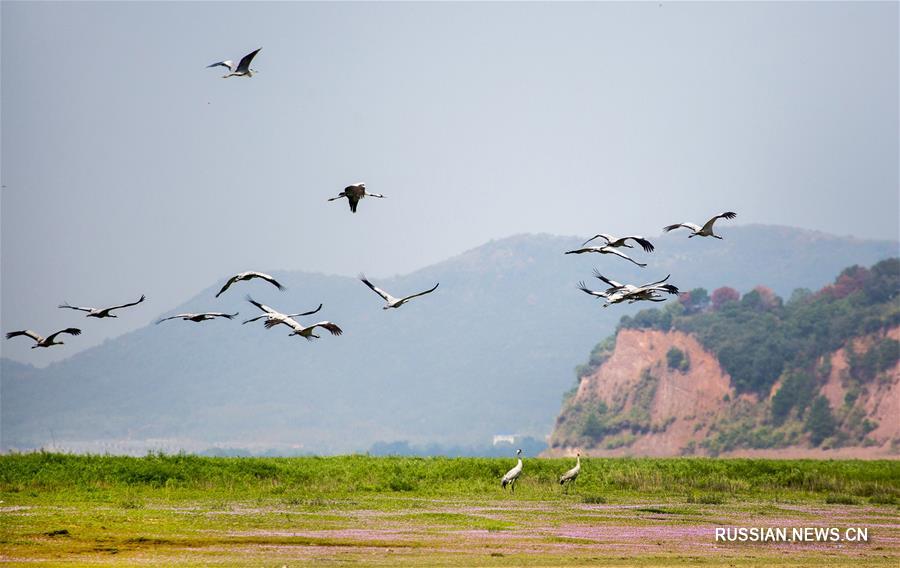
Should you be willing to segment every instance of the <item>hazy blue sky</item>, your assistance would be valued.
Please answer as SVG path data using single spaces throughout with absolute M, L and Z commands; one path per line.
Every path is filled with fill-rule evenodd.
M 84 321 L 80 314 L 55 308 L 61 301 L 100 306 L 132 300 L 146 292 L 151 302 L 98 325 L 63 348 L 30 352 L 28 340 L 2 342 L 2 355 L 42 364 L 141 325 L 230 273 L 248 269 L 293 269 L 379 276 L 407 272 L 497 238 L 525 231 L 583 235 L 602 231 L 657 235 L 664 224 L 704 218 L 730 208 L 740 214 L 735 222 L 784 224 L 868 238 L 898 238 L 898 3 L 389 3 L 4 3 L 0 4 L 2 28 L 2 330 L 30 327 L 45 333 Z M 240 56 L 260 46 L 253 79 L 221 79 L 222 69 L 204 69 L 211 62 Z M 358 179 L 389 199 L 365 201 L 353 216 L 345 203 L 324 201 Z

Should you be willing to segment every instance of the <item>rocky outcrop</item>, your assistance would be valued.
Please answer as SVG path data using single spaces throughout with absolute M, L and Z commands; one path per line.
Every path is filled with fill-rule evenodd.
M 722 369 L 717 358 L 690 335 L 680 331 L 663 331 L 644 329 L 621 329 L 615 338 L 615 347 L 602 354 L 600 363 L 581 377 L 578 387 L 565 401 L 550 440 L 549 455 L 567 455 L 579 450 L 593 456 L 668 456 L 710 454 L 703 445 L 712 433 L 746 424 L 765 425 L 770 422 L 771 396 L 762 401 L 749 394 L 736 395 L 730 376 Z M 863 354 L 884 333 L 876 337 L 860 338 L 820 360 L 820 368 L 830 361 L 830 369 L 819 391 L 829 402 L 838 420 L 870 421 L 865 444 L 845 444 L 841 448 L 810 447 L 799 423 L 780 425 L 784 429 L 793 431 L 784 444 L 769 448 L 738 448 L 721 454 L 781 457 L 897 457 L 900 440 L 900 370 L 897 366 L 861 387 L 851 379 L 847 348 Z M 900 328 L 893 328 L 885 335 L 900 340 Z

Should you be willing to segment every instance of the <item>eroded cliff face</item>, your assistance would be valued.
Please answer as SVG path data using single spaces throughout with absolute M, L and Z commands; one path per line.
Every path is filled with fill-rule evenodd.
M 582 377 L 576 393 L 565 401 L 550 440 L 549 455 L 569 455 L 578 450 L 593 456 L 654 456 L 709 455 L 703 444 L 713 432 L 746 423 L 767 424 L 771 396 L 764 401 L 751 394 L 736 395 L 729 377 L 713 354 L 708 351 L 691 335 L 678 331 L 623 329 L 616 335 L 615 346 L 600 365 Z M 819 392 L 827 398 L 838 419 L 853 411 L 877 425 L 868 435 L 866 446 L 849 444 L 837 449 L 810 448 L 799 424 L 794 424 L 794 438 L 778 447 L 764 449 L 738 448 L 719 455 L 790 457 L 896 457 L 900 439 L 900 370 L 897 365 L 858 391 L 855 402 L 847 407 L 847 393 L 855 387 L 850 377 L 847 350 L 843 348 L 829 355 L 830 371 Z M 864 352 L 876 339 L 867 337 L 852 343 L 856 352 Z M 900 328 L 894 328 L 886 335 L 900 340 Z
M 900 364 L 896 364 L 878 379 L 866 383 L 865 388 L 859 388 L 854 406 L 860 408 L 866 418 L 878 425 L 867 435 L 880 447 L 889 445 L 893 439 L 900 441 Z M 830 356 L 830 372 L 820 392 L 828 399 L 831 407 L 836 409 L 846 405 L 848 393 L 853 396 L 855 385 L 851 375 L 849 352 L 863 353 L 872 348 L 877 339 L 884 337 L 900 341 L 900 327 L 896 327 L 883 334 L 871 335 L 853 340 L 849 346 L 839 349 Z

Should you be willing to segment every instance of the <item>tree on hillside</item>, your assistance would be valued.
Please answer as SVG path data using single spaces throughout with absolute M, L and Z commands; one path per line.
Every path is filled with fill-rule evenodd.
M 714 310 L 719 310 L 726 302 L 737 302 L 740 298 L 739 292 L 733 288 L 727 286 L 723 286 L 714 291 L 711 298 L 712 306 Z
M 810 440 L 814 446 L 819 446 L 823 441 L 834 433 L 836 424 L 829 404 L 827 398 L 820 395 L 813 401 L 805 426 L 805 430 L 810 432 Z
M 678 298 L 680 303 L 684 308 L 684 313 L 688 315 L 701 312 L 709 306 L 710 300 L 707 290 L 703 288 L 696 288 L 688 292 L 680 294 Z
M 782 306 L 782 299 L 776 295 L 773 290 L 765 286 L 758 285 L 753 289 L 759 294 L 763 307 L 768 310 L 771 310 Z
M 874 265 L 871 270 L 871 277 L 866 282 L 863 287 L 865 293 L 870 303 L 875 303 L 884 302 L 896 298 L 900 291 L 900 259 L 896 258 L 891 258 L 880 262 Z

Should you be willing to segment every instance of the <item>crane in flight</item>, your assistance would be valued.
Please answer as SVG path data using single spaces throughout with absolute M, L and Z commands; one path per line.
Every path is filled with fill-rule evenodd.
M 279 324 L 290 325 L 287 320 L 296 317 L 311 315 L 316 313 L 322 309 L 323 305 L 322 303 L 314 310 L 302 313 L 290 314 L 284 314 L 264 304 L 258 302 L 248 295 L 246 300 L 264 312 L 263 314 L 245 321 L 242 324 L 250 323 L 266 317 L 264 324 L 268 330 Z
M 645 252 L 653 252 L 655 247 L 649 240 L 641 236 L 631 236 L 617 237 L 607 234 L 598 234 L 585 241 L 582 246 L 598 238 L 603 238 L 606 242 L 606 246 L 614 247 L 633 248 L 633 245 L 627 244 L 627 240 L 633 240 L 643 248 Z
M 254 51 L 244 56 L 235 68 L 232 60 L 220 61 L 207 66 L 209 68 L 220 66 L 227 68 L 230 72 L 221 78 L 228 78 L 234 76 L 245 76 L 249 78 L 258 71 L 250 68 L 250 64 L 253 59 L 262 48 L 259 48 Z
M 688 238 L 691 238 L 695 236 L 712 237 L 719 239 L 723 239 L 723 237 L 713 234 L 713 226 L 716 220 L 721 218 L 726 219 L 733 219 L 738 215 L 734 212 L 729 211 L 713 217 L 706 222 L 702 227 L 690 222 L 686 222 L 674 224 L 662 228 L 666 233 L 679 228 L 686 228 L 692 231 Z
M 365 186 L 365 183 L 360 182 L 348 186 L 340 193 L 335 197 L 327 199 L 329 202 L 343 198 L 347 198 L 352 214 L 356 212 L 359 201 L 366 197 L 385 198 L 383 194 L 368 193 Z
M 37 342 L 31 347 L 32 349 L 40 347 L 44 348 L 56 345 L 63 345 L 64 341 L 55 341 L 56 337 L 63 333 L 76 336 L 81 334 L 81 330 L 77 328 L 67 328 L 56 332 L 44 338 L 32 330 L 13 331 L 6 334 L 6 338 L 10 339 L 17 336 L 26 336 Z
M 613 246 L 610 245 L 586 247 L 565 252 L 565 254 L 578 254 L 589 253 L 612 254 L 625 259 L 641 267 L 646 267 L 646 263 L 641 263 L 634 260 L 626 254 L 619 251 Z
M 387 302 L 383 309 L 398 308 L 411 299 L 431 293 L 440 285 L 437 282 L 434 287 L 428 290 L 400 298 L 393 297 L 393 296 L 381 289 L 375 286 L 366 278 L 364 274 L 360 274 L 359 278 L 362 282 Z
M 156 322 L 156 324 L 162 323 L 164 321 L 175 319 L 181 319 L 186 321 L 201 322 L 221 317 L 228 319 L 232 319 L 238 315 L 238 313 L 230 314 L 218 312 L 204 312 L 202 313 L 186 313 L 178 314 L 161 319 Z
M 144 302 L 146 298 L 143 294 L 140 299 L 134 302 L 124 304 L 105 308 L 83 307 L 69 305 L 66 301 L 57 307 L 64 308 L 80 311 L 88 312 L 85 317 L 105 318 L 109 317 L 116 318 L 119 316 L 111 314 L 112 311 L 136 305 Z
M 275 278 L 270 275 L 261 272 L 253 271 L 247 271 L 235 275 L 230 278 L 216 295 L 217 298 L 228 289 L 233 284 L 240 281 L 245 281 L 257 278 L 262 279 L 272 284 L 282 292 L 285 288 Z

